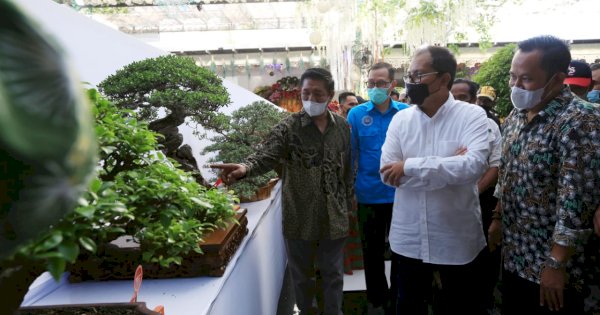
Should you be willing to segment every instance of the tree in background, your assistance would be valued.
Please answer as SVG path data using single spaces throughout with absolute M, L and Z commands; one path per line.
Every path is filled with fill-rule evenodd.
M 148 121 L 150 129 L 163 135 L 163 138 L 159 141 L 165 154 L 179 162 L 182 169 L 190 172 L 200 184 L 207 185 L 198 169 L 190 147 L 186 145 L 182 146 L 183 136 L 179 133 L 178 126 L 186 122 L 188 117 L 194 122 L 204 126 L 212 124 L 222 115 L 217 112 L 219 108 L 230 104 L 229 95 L 220 78 L 208 70 L 197 66 L 192 58 L 175 56 L 163 56 L 132 63 L 126 66 L 100 83 L 99 90 L 118 106 L 124 108 L 139 111 L 139 119 Z
M 492 86 L 496 91 L 497 98 L 495 108 L 495 110 L 502 119 L 507 116 L 513 108 L 510 98 L 511 91 L 508 84 L 510 76 L 509 73 L 512 60 L 515 51 L 516 45 L 510 44 L 498 50 L 495 54 L 482 64 L 478 72 L 473 78 L 473 80 L 482 86 L 487 85 Z

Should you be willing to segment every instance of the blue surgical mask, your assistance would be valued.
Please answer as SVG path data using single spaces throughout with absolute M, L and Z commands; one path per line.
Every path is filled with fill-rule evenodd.
M 387 99 L 389 97 L 387 88 L 372 88 L 368 89 L 368 94 L 369 98 L 374 104 L 378 105 L 384 103 Z
M 594 103 L 599 103 L 600 105 L 600 90 L 592 90 L 588 92 L 587 97 L 588 101 Z

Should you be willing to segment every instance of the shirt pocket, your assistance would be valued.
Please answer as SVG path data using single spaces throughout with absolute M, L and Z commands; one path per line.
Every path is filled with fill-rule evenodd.
M 364 128 L 359 130 L 359 146 L 360 150 L 376 151 L 381 149 L 381 144 L 379 144 L 379 136 L 377 130 L 373 128 Z
M 443 141 L 439 141 L 439 146 L 438 144 L 436 155 L 440 157 L 446 157 L 455 156 L 457 151 L 459 147 L 459 142 L 457 141 L 451 141 L 441 140 Z

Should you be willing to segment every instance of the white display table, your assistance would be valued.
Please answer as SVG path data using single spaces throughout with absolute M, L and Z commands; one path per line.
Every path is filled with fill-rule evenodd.
M 207 314 L 225 315 L 232 314 L 263 315 L 276 314 L 287 260 L 282 233 L 281 202 L 281 183 L 277 183 L 269 199 L 251 203 L 242 204 L 242 208 L 247 208 L 248 227 L 249 231 L 228 266 L 223 276 L 217 278 L 209 277 L 144 280 L 138 296 L 138 301 L 146 303 L 150 310 L 157 305 L 164 305 L 166 315 Z M 69 283 L 63 279 L 59 284 L 55 282 L 45 273 L 32 286 L 22 305 L 27 306 L 92 303 L 129 302 L 133 292 L 133 281 L 113 281 Z

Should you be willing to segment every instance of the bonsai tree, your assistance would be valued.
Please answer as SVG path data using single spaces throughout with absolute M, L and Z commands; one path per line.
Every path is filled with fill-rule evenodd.
M 132 63 L 110 76 L 99 85 L 99 90 L 119 107 L 139 111 L 139 119 L 150 122 L 149 128 L 163 135 L 159 142 L 162 146 L 162 151 L 169 157 L 178 161 L 181 168 L 192 173 L 199 183 L 206 185 L 189 147 L 181 147 L 184 138 L 178 131 L 178 126 L 184 123 L 188 117 L 193 121 L 201 125 L 207 125 L 220 116 L 216 110 L 230 103 L 229 95 L 222 83 L 221 79 L 208 70 L 197 66 L 192 58 L 175 56 L 162 56 Z M 159 118 L 159 113 L 164 113 L 164 117 Z
M 247 157 L 260 148 L 269 133 L 278 122 L 290 114 L 266 102 L 258 101 L 237 110 L 223 120 L 221 126 L 215 126 L 214 131 L 219 134 L 211 139 L 213 143 L 205 148 L 203 153 L 213 152 L 217 152 L 216 156 L 210 159 L 209 162 L 221 161 L 235 163 L 241 162 Z M 272 171 L 263 175 L 247 178 L 235 183 L 230 187 L 235 193 L 244 198 L 249 198 L 253 196 L 258 188 L 266 185 L 270 179 L 277 177 L 277 173 Z
M 191 252 L 201 252 L 199 242 L 206 233 L 226 225 L 235 216 L 230 195 L 215 189 L 209 190 L 199 184 L 187 173 L 175 167 L 175 161 L 168 160 L 158 148 L 157 134 L 149 130 L 146 122 L 138 121 L 135 112 L 119 108 L 102 97 L 94 90 L 89 90 L 89 96 L 94 104 L 100 159 L 97 176 L 93 179 L 75 211 L 53 225 L 51 229 L 21 246 L 11 255 L 0 261 L 0 292 L 10 292 L 4 297 L 11 302 L 0 305 L 0 313 L 9 313 L 19 306 L 31 282 L 42 272 L 47 270 L 58 280 L 68 264 L 75 263 L 76 259 L 101 257 L 107 251 L 110 242 L 121 236 L 130 235 L 140 246 L 142 255 L 140 261 L 120 261 L 119 265 L 130 265 L 131 271 L 140 263 L 154 263 L 166 267 L 172 264 L 181 264 L 183 256 Z M 85 272 L 94 273 L 91 268 Z M 7 312 L 2 307 L 9 307 Z
M 509 72 L 516 45 L 512 44 L 500 49 L 486 61 L 482 63 L 478 72 L 473 78 L 473 80 L 481 85 L 488 85 L 495 88 L 497 97 L 495 108 L 496 111 L 502 118 L 507 116 L 513 108 L 510 98 L 511 91 L 508 84 L 510 76 Z

